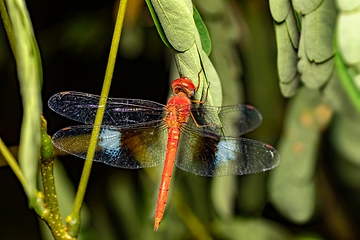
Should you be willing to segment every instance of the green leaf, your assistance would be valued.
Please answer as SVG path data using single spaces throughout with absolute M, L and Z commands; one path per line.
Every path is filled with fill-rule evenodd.
M 195 94 L 195 99 L 201 99 L 202 93 L 201 94 L 203 87 L 204 89 L 204 73 L 202 70 L 202 66 L 198 50 L 195 44 L 191 47 L 191 48 L 184 52 L 175 52 L 175 60 L 178 70 L 182 75 L 187 77 L 192 80 L 192 81 L 196 87 L 198 84 L 198 73 L 201 72 L 200 75 L 200 79 L 203 81 L 200 81 L 199 89 Z M 175 79 L 171 79 L 172 82 Z
M 280 82 L 280 89 L 283 96 L 289 98 L 295 95 L 295 93 L 296 93 L 300 83 L 300 76 L 298 73 L 297 75 L 287 83 L 284 83 Z
M 270 197 L 272 202 L 281 213 L 288 219 L 296 223 L 304 223 L 310 220 L 314 213 L 316 204 L 316 190 L 314 174 L 315 172 L 318 147 L 322 130 L 329 122 L 331 118 L 331 111 L 327 106 L 322 103 L 318 91 L 310 90 L 306 88 L 302 88 L 289 104 L 286 118 L 284 135 L 281 138 L 277 148 L 283 160 L 279 167 L 273 171 L 270 176 Z
M 342 11 L 350 11 L 354 10 L 360 6 L 360 1 L 358 0 L 338 0 L 336 1 L 338 8 Z
M 202 57 L 202 62 L 204 71 L 206 75 L 206 78 L 209 84 L 208 83 L 209 88 L 208 97 L 207 103 L 211 103 L 211 105 L 216 106 L 222 106 L 222 101 L 223 99 L 221 82 L 216 70 L 209 57 L 203 52 L 201 55 Z M 203 90 L 203 96 L 205 96 L 207 91 L 207 85 L 205 90 L 205 87 Z
M 324 88 L 322 92 L 323 94 L 323 100 L 335 111 L 341 114 L 354 117 L 357 113 L 358 111 L 357 110 L 351 102 L 348 94 L 344 89 L 341 83 L 340 82 L 338 75 L 335 71 L 331 77 L 328 83 Z
M 199 13 L 195 7 L 195 5 L 193 5 L 193 15 L 196 26 L 200 36 L 201 42 L 202 47 L 204 52 L 209 56 L 211 51 L 211 40 L 207 29 L 205 24 L 202 19 Z
M 282 240 L 291 239 L 290 233 L 284 228 L 280 225 L 274 222 L 264 219 L 260 218 L 256 219 L 242 219 L 238 218 L 231 221 L 216 221 L 214 224 L 223 237 L 221 239 L 232 239 L 236 240 L 240 239 L 253 240 L 266 240 L 271 239 Z
M 295 49 L 298 49 L 300 35 L 298 25 L 297 20 L 293 11 L 291 10 L 287 17 L 285 22 L 286 24 L 287 30 L 291 40 L 292 44 Z
M 318 63 L 326 61 L 334 55 L 333 40 L 336 18 L 336 8 L 333 0 L 324 0 L 322 4 L 314 11 L 304 16 L 303 22 L 302 26 L 303 26 L 302 34 L 304 34 L 305 42 L 305 51 L 307 56 L 310 61 L 314 61 Z
M 325 0 L 292 0 L 293 5 L 295 10 L 300 13 L 303 14 L 307 14 L 313 11 L 324 1 L 327 1 Z
M 227 219 L 233 216 L 235 204 L 235 200 L 237 189 L 237 185 L 236 178 L 238 177 L 232 176 L 226 176 L 228 177 L 214 178 L 211 182 L 211 191 L 210 191 L 213 204 L 214 207 L 217 213 L 223 218 Z
M 324 86 L 326 82 L 330 79 L 331 74 L 333 73 L 334 67 L 334 57 L 331 58 L 325 61 L 320 63 L 312 62 L 307 58 L 305 51 L 306 44 L 305 44 L 305 38 L 302 36 L 300 39 L 298 55 L 299 55 L 298 70 L 301 74 L 301 79 L 307 87 L 314 89 L 318 89 L 323 86 Z
M 360 133 L 360 126 L 359 124 L 360 116 L 358 113 L 356 117 L 349 117 L 345 115 L 339 115 L 335 120 L 331 130 L 331 139 L 332 145 L 337 152 L 341 154 L 346 159 L 356 166 L 360 167 L 360 153 L 359 149 Z
M 343 14 L 343 13 L 339 15 L 339 18 L 337 32 L 338 43 L 339 49 L 344 60 L 347 64 L 351 65 L 360 64 L 360 30 L 359 32 L 360 26 L 360 10 L 352 12 Z
M 298 58 L 297 53 L 292 44 L 287 30 L 286 23 L 284 22 L 280 24 L 275 24 L 275 28 L 277 47 L 278 51 L 277 62 L 278 67 L 279 79 L 281 83 L 290 83 L 294 78 L 297 73 L 297 64 Z
M 192 80 L 195 86 L 199 86 L 194 97 L 197 100 L 204 100 L 208 91 L 208 96 L 206 104 L 221 106 L 222 100 L 221 83 L 214 67 L 202 48 L 201 40 L 194 21 L 193 14 L 193 6 L 191 1 L 187 0 L 178 0 L 174 1 L 164 0 L 152 0 L 152 3 L 166 35 L 169 41 L 176 51 L 174 51 L 176 64 L 180 75 L 185 76 Z M 199 82 L 199 72 L 200 74 L 200 85 Z
M 17 72 L 20 84 L 23 106 L 23 120 L 21 130 L 19 152 L 19 160 L 20 166 L 29 185 L 32 196 L 27 196 L 33 199 L 35 198 L 39 157 L 40 150 L 41 132 L 40 130 L 41 122 L 40 118 L 42 110 L 41 94 L 42 74 L 41 60 L 39 51 L 34 34 L 29 14 L 27 10 L 25 2 L 21 0 L 7 0 L 6 3 L 8 7 L 9 14 L 11 21 L 16 42 L 17 56 Z
M 154 23 L 156 27 L 160 37 L 165 45 L 169 48 L 172 49 L 172 47 L 170 43 L 169 42 L 166 37 L 163 29 L 158 18 L 154 9 L 152 5 L 151 0 L 145 0 L 145 1 L 147 5 L 154 22 Z
M 354 82 L 358 90 L 360 90 L 360 74 L 356 74 L 358 75 L 355 75 L 353 79 L 354 79 Z
M 306 61 L 307 63 L 306 67 L 303 69 L 302 76 L 302 80 L 305 85 L 310 88 L 314 89 L 318 89 L 322 87 L 329 80 L 334 69 L 334 64 L 335 60 L 334 57 L 333 57 L 328 60 L 324 62 L 319 64 L 315 63 Z
M 190 9 L 186 2 L 183 0 L 151 0 L 152 5 L 155 11 L 163 29 L 167 39 L 175 50 L 182 52 L 189 49 L 194 43 L 196 39 L 197 30 L 194 22 L 192 8 Z
M 279 23 L 284 21 L 288 15 L 291 8 L 291 5 L 289 0 L 270 0 L 269 2 L 271 14 L 275 21 Z
M 207 100 L 205 104 L 209 104 L 215 106 L 221 106 L 222 102 L 222 94 L 221 83 L 218 75 L 215 69 L 207 55 L 203 51 L 203 54 L 200 53 L 196 43 L 191 48 L 184 52 L 175 53 L 175 61 L 181 74 L 187 77 L 192 80 L 195 86 L 198 86 L 198 75 L 200 72 L 200 84 L 198 89 L 195 94 L 194 99 L 199 100 L 204 100 L 205 96 L 208 91 L 208 95 Z M 210 82 L 209 91 L 208 90 L 208 84 Z
M 241 40 L 241 27 L 239 27 L 239 22 L 236 16 L 240 13 L 237 10 L 233 11 L 229 11 L 232 5 L 227 2 L 215 0 L 207 1 L 203 1 L 194 1 L 198 9 L 201 9 L 202 17 L 207 20 L 205 22 L 210 34 L 212 46 L 211 53 L 211 59 L 221 80 L 223 100 L 221 104 L 226 105 L 240 104 L 243 100 L 243 90 L 241 81 L 239 79 L 242 69 L 238 51 L 235 49 Z M 219 16 L 216 18 L 212 17 L 214 16 Z

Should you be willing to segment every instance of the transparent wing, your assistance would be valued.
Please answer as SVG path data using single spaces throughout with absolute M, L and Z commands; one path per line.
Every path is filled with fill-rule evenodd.
M 196 131 L 192 129 L 184 128 L 181 134 L 177 155 L 176 164 L 179 168 L 197 175 L 206 176 L 244 175 L 266 171 L 274 168 L 280 164 L 280 157 L 277 151 L 271 146 L 261 142 L 249 139 L 234 137 L 226 137 L 212 133 Z
M 97 140 L 96 149 L 93 161 L 100 162 L 116 167 L 132 169 L 157 166 L 163 163 L 165 159 L 167 138 L 168 133 L 167 128 L 162 121 L 150 123 L 147 125 L 142 124 L 133 128 L 123 128 L 108 126 L 100 126 L 100 132 Z M 81 158 L 86 159 L 87 152 L 89 147 L 93 126 L 84 125 L 86 126 L 73 126 L 62 129 L 55 133 L 52 139 L 53 144 L 58 148 L 64 151 Z
M 102 125 L 125 126 L 133 124 L 149 122 L 163 119 L 166 113 L 164 105 L 154 102 L 145 100 L 133 99 L 111 98 L 107 98 L 107 100 Z M 54 111 L 70 119 L 89 124 L 94 124 L 96 113 L 99 106 L 100 96 L 78 92 L 62 92 L 54 95 L 48 100 L 48 106 Z
M 260 112 L 254 107 L 249 105 L 238 105 L 218 107 L 200 105 L 197 109 L 195 105 L 196 104 L 192 104 L 192 109 L 191 111 L 197 124 L 202 127 L 199 128 L 190 116 L 186 126 L 189 128 L 194 129 L 194 131 L 211 132 L 219 135 L 228 136 L 233 136 L 235 137 L 240 136 L 255 129 L 260 125 L 262 121 L 262 117 Z

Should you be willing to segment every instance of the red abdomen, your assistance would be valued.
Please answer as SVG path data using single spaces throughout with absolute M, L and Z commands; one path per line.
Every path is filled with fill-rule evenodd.
M 187 97 L 178 95 L 171 98 L 168 103 L 167 108 L 167 115 L 165 119 L 164 118 L 165 123 L 169 128 L 169 133 L 168 138 L 166 158 L 160 186 L 156 212 L 155 217 L 155 223 L 154 230 L 157 230 L 162 219 L 165 209 L 173 167 L 176 155 L 180 134 L 180 130 L 183 124 L 185 124 L 188 118 L 190 109 L 190 101 Z

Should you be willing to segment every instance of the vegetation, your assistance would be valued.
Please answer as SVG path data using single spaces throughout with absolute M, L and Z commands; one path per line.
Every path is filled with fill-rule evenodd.
M 42 1 L 26 3 L 22 0 L 0 0 L 0 9 L 3 26 L 0 30 L 0 99 L 1 103 L 0 136 L 0 173 L 1 239 L 120 239 L 358 239 L 360 235 L 357 225 L 360 214 L 360 150 L 360 89 L 359 81 L 360 47 L 360 5 L 357 1 L 323 0 L 310 1 L 288 0 L 253 1 L 193 0 L 193 6 L 190 0 L 150 0 L 74 2 L 70 5 L 57 5 Z M 280 152 L 281 166 L 269 172 L 239 177 L 204 178 L 179 170 L 174 173 L 167 209 L 158 232 L 153 232 L 153 225 L 158 185 L 161 175 L 161 167 L 135 171 L 114 168 L 69 156 L 54 149 L 48 136 L 63 127 L 77 124 L 50 111 L 46 103 L 51 95 L 60 91 L 71 90 L 114 97 L 145 99 L 165 103 L 168 96 L 169 83 L 181 74 L 197 82 L 200 69 L 202 82 L 194 98 L 202 99 L 210 83 L 207 104 L 218 106 L 245 103 L 255 106 L 263 115 L 263 123 L 259 129 L 245 136 L 271 144 Z

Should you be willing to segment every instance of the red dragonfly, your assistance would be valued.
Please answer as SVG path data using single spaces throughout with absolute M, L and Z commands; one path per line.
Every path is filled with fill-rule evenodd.
M 278 152 L 270 145 L 258 141 L 237 137 L 256 128 L 261 124 L 262 117 L 259 111 L 250 105 L 239 105 L 218 107 L 208 106 L 201 104 L 191 104 L 191 99 L 197 89 L 187 77 L 176 79 L 172 84 L 173 95 L 166 106 L 152 101 L 120 98 L 107 98 L 104 115 L 97 140 L 96 150 L 93 161 L 101 162 L 115 167 L 133 169 L 158 166 L 165 162 L 156 209 L 154 230 L 157 230 L 162 219 L 165 208 L 170 181 L 174 162 L 181 169 L 197 175 L 210 177 L 217 176 L 250 174 L 269 170 L 278 166 L 280 159 Z M 52 96 L 48 103 L 49 107 L 56 112 L 68 118 L 88 124 L 94 124 L 96 113 L 99 107 L 100 96 L 77 92 L 62 92 Z M 60 130 L 53 135 L 52 141 L 55 146 L 64 151 L 79 157 L 85 159 L 90 141 L 93 126 L 89 125 L 68 127 Z

